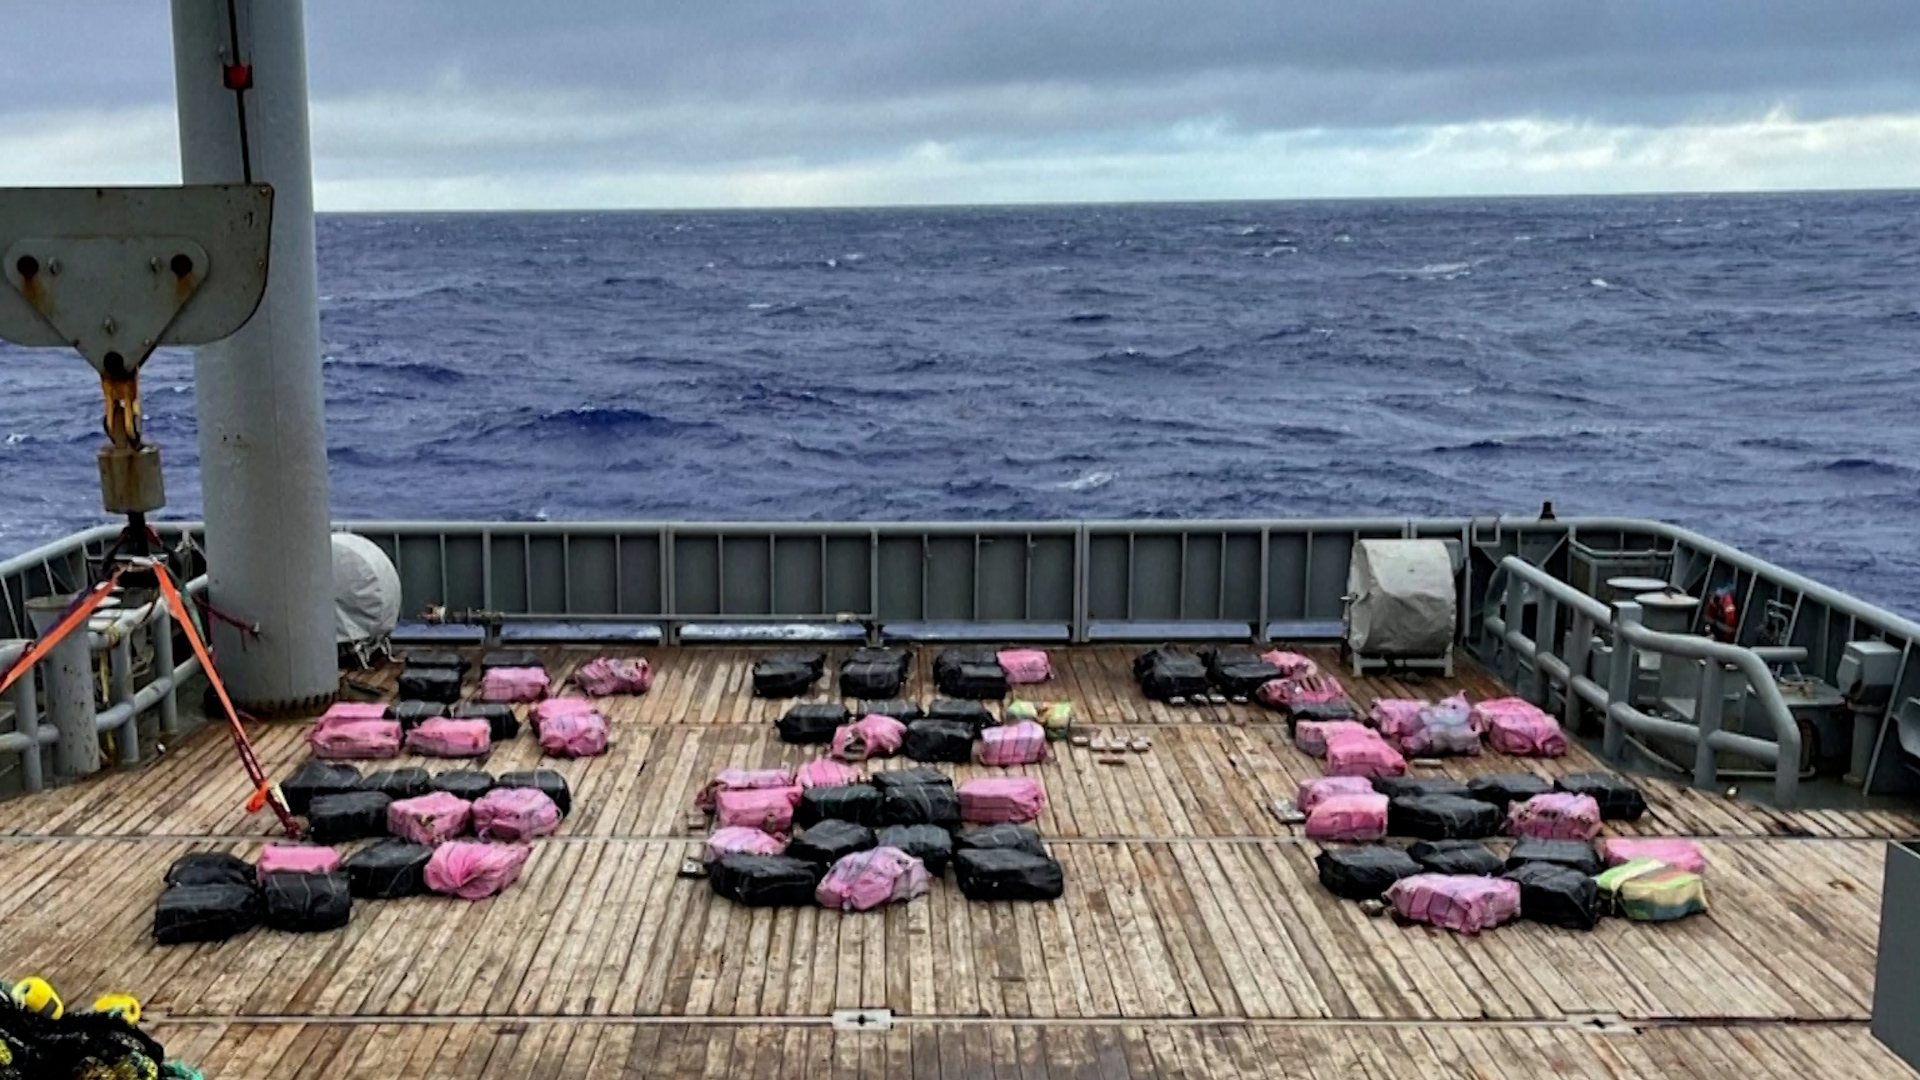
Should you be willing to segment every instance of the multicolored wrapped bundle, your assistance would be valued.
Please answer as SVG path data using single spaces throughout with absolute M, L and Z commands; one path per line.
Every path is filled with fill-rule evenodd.
M 1651 859 L 1676 868 L 1697 874 L 1705 873 L 1706 864 L 1702 854 L 1692 841 L 1674 838 L 1659 838 L 1609 837 L 1599 843 L 1599 855 L 1608 866 L 1615 866 L 1637 859 Z
M 1500 878 L 1428 874 L 1418 874 L 1395 881 L 1386 891 L 1387 899 L 1402 918 L 1466 934 L 1496 927 L 1517 917 L 1520 909 L 1521 891 L 1518 883 Z
M 465 832 L 471 820 L 471 803 L 447 792 L 436 791 L 427 795 L 393 802 L 388 807 L 388 829 L 394 836 L 429 846 L 437 846 Z
M 1602 896 L 1609 899 L 1610 909 L 1634 921 L 1660 922 L 1680 919 L 1707 910 L 1703 878 L 1698 874 L 1649 859 L 1636 859 L 1605 871 L 1595 879 Z
M 643 658 L 622 658 L 600 657 L 589 661 L 576 670 L 573 677 L 575 683 L 590 697 L 643 694 L 650 688 L 653 676 L 649 663 Z
M 1021 721 L 988 729 L 982 732 L 976 748 L 976 759 L 981 765 L 1005 767 L 1038 763 L 1046 758 L 1047 730 L 1040 724 L 1030 721 Z
M 1574 840 L 1592 840 L 1601 830 L 1601 815 L 1597 802 L 1589 796 L 1558 792 L 1535 796 L 1523 802 L 1512 805 L 1507 822 L 1507 831 L 1514 836 L 1541 839 Z
M 845 856 L 836 861 L 817 887 L 815 897 L 820 906 L 845 911 L 867 911 L 891 902 L 902 902 L 926 894 L 932 877 L 921 860 L 893 847 L 876 847 Z

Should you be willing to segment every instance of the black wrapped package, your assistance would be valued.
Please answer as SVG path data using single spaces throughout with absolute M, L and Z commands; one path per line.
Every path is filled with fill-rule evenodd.
M 1242 648 L 1206 650 L 1201 656 L 1213 685 L 1223 693 L 1236 696 L 1250 696 L 1264 683 L 1285 677 L 1285 673 L 1250 650 Z
M 836 703 L 799 704 L 789 709 L 776 725 L 781 741 L 793 744 L 830 744 L 836 729 L 851 719 L 846 706 Z
M 1197 657 L 1179 654 L 1162 654 L 1149 666 L 1140 681 L 1143 694 L 1151 700 L 1166 701 L 1179 697 L 1191 697 L 1208 693 L 1209 682 L 1204 665 Z
M 1372 779 L 1372 786 L 1377 793 L 1393 798 L 1430 795 L 1450 795 L 1467 798 L 1468 792 L 1466 784 L 1448 777 L 1428 777 L 1398 776 L 1394 777 L 1376 777 Z
M 506 788 L 533 788 L 546 794 L 554 803 L 563 817 L 571 812 L 571 792 L 565 777 L 556 771 L 548 769 L 537 770 L 508 772 L 498 777 L 495 786 Z
M 1040 834 L 1031 826 L 1019 824 L 1003 823 L 968 828 L 955 834 L 955 850 L 1015 849 L 1038 855 L 1046 854 Z
M 1522 802 L 1536 795 L 1548 793 L 1553 789 L 1551 783 L 1545 779 L 1531 774 L 1521 773 L 1507 773 L 1476 776 L 1467 781 L 1467 794 L 1471 797 L 1504 808 L 1515 802 Z
M 823 873 L 822 866 L 783 855 L 725 855 L 710 865 L 708 873 L 709 884 L 716 895 L 751 907 L 801 906 L 813 904 L 815 890 Z
M 360 782 L 357 790 L 381 792 L 394 801 L 422 796 L 432 791 L 432 776 L 424 769 L 411 767 L 383 770 L 368 774 Z
M 904 680 L 901 672 L 896 665 L 884 662 L 850 660 L 841 665 L 839 682 L 841 694 L 846 697 L 865 699 L 892 699 L 900 693 Z
M 490 774 L 482 770 L 463 769 L 441 772 L 432 778 L 432 790 L 447 792 L 470 802 L 478 799 L 497 786 L 497 780 Z
M 1319 879 L 1325 888 L 1341 898 L 1355 900 L 1377 899 L 1396 881 L 1422 872 L 1421 865 L 1403 850 L 1387 846 L 1367 846 L 1329 848 L 1322 851 L 1315 859 Z
M 865 663 L 892 665 L 904 680 L 911 666 L 911 655 L 904 650 L 881 648 L 863 648 L 856 649 L 849 653 L 846 663 Z M 891 693 L 883 695 L 865 695 L 873 697 L 892 697 Z
M 483 671 L 501 668 L 545 668 L 540 657 L 533 653 L 520 650 L 496 650 L 484 654 L 481 660 L 481 667 Z
M 961 665 L 937 685 L 941 692 L 959 699 L 983 701 L 1003 699 L 1009 692 L 1009 683 L 1004 669 L 996 662 Z
M 289 812 L 296 816 L 305 816 L 313 798 L 320 795 L 338 794 L 356 790 L 361 779 L 360 771 L 351 765 L 318 761 L 308 761 L 299 767 L 279 785 Z
M 823 820 L 808 826 L 788 843 L 785 855 L 818 864 L 824 869 L 846 855 L 876 847 L 876 835 L 873 829 L 865 825 L 843 820 Z
M 1334 702 L 1306 704 L 1291 706 L 1286 711 L 1289 718 L 1294 722 L 1309 721 L 1317 722 L 1334 721 L 1350 721 L 1358 719 L 1357 714 L 1349 702 Z
M 351 894 L 346 874 L 296 873 L 268 873 L 261 885 L 262 921 L 271 928 L 294 932 L 318 932 L 337 929 L 348 924 L 351 912 Z
M 1064 893 L 1064 874 L 1060 863 L 1049 857 L 1011 848 L 988 849 L 970 848 L 956 853 L 953 860 L 957 887 L 969 899 L 983 901 L 1039 901 L 1056 899 Z
M 960 804 L 956 789 L 950 782 L 910 786 L 890 786 L 882 790 L 879 823 L 883 825 L 932 825 L 944 828 L 957 828 L 961 821 Z
M 388 795 L 373 791 L 356 791 L 315 797 L 308 812 L 309 838 L 315 842 L 325 844 L 387 835 L 387 810 L 392 800 Z
M 1509 871 L 1503 876 L 1521 885 L 1521 918 L 1568 929 L 1591 930 L 1598 924 L 1600 913 L 1598 885 L 1590 876 L 1566 867 L 1544 862 L 1531 862 Z
M 975 734 L 974 729 L 965 723 L 957 721 L 919 720 L 907 725 L 901 752 L 911 760 L 926 762 L 965 763 L 971 759 Z
M 423 872 L 433 852 L 431 847 L 397 838 L 390 838 L 373 844 L 347 857 L 342 863 L 352 897 L 364 899 L 394 899 L 428 893 Z
M 916 702 L 898 699 L 861 701 L 854 711 L 858 716 L 883 715 L 899 720 L 903 723 L 911 723 L 924 717 L 924 711 Z
M 871 774 L 868 781 L 884 792 L 888 788 L 930 785 L 953 787 L 954 779 L 948 774 L 936 769 L 921 767 L 884 770 Z
M 1557 790 L 1594 797 L 1599 806 L 1603 820 L 1635 821 L 1648 809 L 1643 793 L 1633 784 L 1619 777 L 1602 773 L 1586 773 L 1560 777 L 1556 782 Z
M 927 710 L 927 719 L 959 722 L 967 724 L 976 736 L 987 728 L 996 726 L 998 722 L 989 709 L 978 700 L 937 699 L 930 703 Z
M 395 703 L 389 710 L 392 717 L 399 722 L 403 731 L 408 731 L 426 720 L 442 718 L 448 714 L 446 705 L 437 701 L 427 701 L 409 700 Z
M 470 663 L 456 652 L 448 651 L 417 651 L 407 653 L 403 658 L 403 667 L 415 669 L 428 669 L 433 668 L 450 669 L 463 674 L 470 668 Z
M 869 826 L 880 824 L 881 793 L 877 788 L 864 783 L 846 785 L 814 787 L 804 790 L 794 813 L 795 824 L 804 828 L 823 821 L 836 819 Z
M 261 922 L 262 906 L 259 890 L 252 884 L 223 883 L 202 885 L 175 885 L 163 890 L 156 904 L 152 933 L 155 941 L 162 945 L 222 941 L 254 928 Z
M 922 860 L 931 875 L 937 877 L 943 874 L 953 852 L 952 835 L 948 830 L 935 825 L 916 824 L 912 825 L 893 825 L 880 829 L 876 835 L 876 846 L 893 847 Z
M 397 687 L 398 695 L 402 700 L 434 702 L 445 704 L 457 702 L 461 695 L 462 678 L 458 670 L 438 668 L 403 669 L 398 679 Z
M 194 852 L 179 856 L 169 867 L 163 880 L 167 886 L 197 886 L 229 884 L 253 888 L 256 881 L 256 871 L 252 864 L 231 854 L 210 852 Z
M 933 665 L 933 673 L 936 684 L 944 690 L 945 683 L 958 674 L 964 666 L 998 665 L 998 655 L 996 650 L 989 648 L 949 648 L 941 651 L 935 658 Z
M 1524 838 L 1516 842 L 1508 856 L 1507 867 L 1511 869 L 1535 862 L 1559 865 L 1590 876 L 1599 873 L 1602 868 L 1601 861 L 1592 843 L 1586 841 Z
M 811 671 L 813 678 L 817 679 L 824 673 L 826 666 L 826 654 L 816 650 L 804 650 L 775 653 L 762 658 L 766 662 L 770 662 L 800 665 Z
M 1450 840 L 1418 841 L 1408 847 L 1407 852 L 1426 872 L 1453 875 L 1497 876 L 1507 869 L 1504 860 L 1477 840 L 1456 839 Z
M 806 664 L 774 660 L 763 660 L 753 664 L 752 675 L 755 696 L 774 699 L 791 698 L 801 696 L 809 690 L 819 677 L 819 673 Z
M 1389 830 L 1391 835 L 1433 840 L 1492 837 L 1499 834 L 1504 823 L 1504 813 L 1501 807 L 1456 795 L 1423 795 L 1394 798 L 1389 803 Z
M 1143 680 L 1154 665 L 1164 659 L 1172 657 L 1185 657 L 1190 655 L 1179 650 L 1170 645 L 1163 645 L 1138 653 L 1132 663 L 1132 674 L 1136 681 Z
M 512 706 L 504 703 L 473 703 L 454 706 L 449 715 L 456 719 L 478 719 L 488 721 L 490 733 L 490 741 L 496 744 L 517 738 L 522 725 Z

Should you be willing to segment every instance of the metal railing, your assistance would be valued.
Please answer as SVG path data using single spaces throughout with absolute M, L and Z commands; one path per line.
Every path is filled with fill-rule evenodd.
M 1625 600 L 1610 606 L 1518 557 L 1507 557 L 1499 564 L 1507 583 L 1500 614 L 1485 617 L 1486 630 L 1505 642 L 1534 674 L 1526 693 L 1537 703 L 1544 703 L 1548 683 L 1559 687 L 1571 722 L 1583 702 L 1601 711 L 1605 722 L 1604 753 L 1617 760 L 1628 733 L 1677 741 L 1694 747 L 1693 782 L 1704 787 L 1716 784 L 1718 751 L 1741 754 L 1774 766 L 1774 798 L 1780 806 L 1791 806 L 1798 792 L 1802 734 L 1765 659 L 1755 650 L 1696 636 L 1658 632 L 1641 625 L 1641 605 Z M 1639 651 L 1703 664 L 1692 724 L 1646 713 L 1633 705 Z M 1730 671 L 1744 677 L 1773 727 L 1774 741 L 1723 730 L 1724 677 Z M 1597 626 L 1609 626 L 1613 642 L 1606 685 L 1587 675 L 1594 631 Z M 1536 639 L 1526 636 L 1520 625 L 1526 587 L 1537 590 Z M 1571 614 L 1565 654 L 1557 638 L 1561 605 Z

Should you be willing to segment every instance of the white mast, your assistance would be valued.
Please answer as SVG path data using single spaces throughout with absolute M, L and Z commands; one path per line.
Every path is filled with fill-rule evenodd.
M 270 270 L 265 296 L 253 320 L 230 339 L 196 349 L 195 386 L 211 604 L 259 630 L 256 637 L 215 619 L 210 628 L 225 682 L 237 704 L 262 713 L 291 709 L 333 696 L 339 683 L 333 621 L 328 479 L 318 324 L 307 79 L 302 0 L 172 0 L 172 20 L 183 179 L 186 184 L 265 182 L 275 189 Z

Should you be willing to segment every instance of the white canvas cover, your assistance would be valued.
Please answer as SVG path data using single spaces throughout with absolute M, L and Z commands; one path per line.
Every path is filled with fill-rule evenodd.
M 332 560 L 337 643 L 344 646 L 384 640 L 393 630 L 399 618 L 401 601 L 401 585 L 396 568 L 384 552 L 371 541 L 357 535 L 337 533 L 332 536 Z
M 1457 613 L 1452 561 L 1448 547 L 1439 540 L 1370 539 L 1357 541 L 1351 557 L 1348 585 L 1347 644 L 1358 655 L 1372 657 L 1436 657 L 1445 654 L 1453 639 Z

